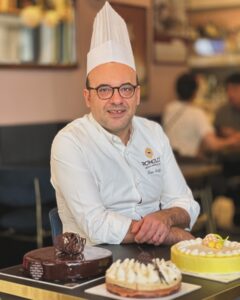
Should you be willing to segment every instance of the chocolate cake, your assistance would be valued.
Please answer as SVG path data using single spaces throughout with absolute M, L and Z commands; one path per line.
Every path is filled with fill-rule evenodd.
M 104 274 L 106 270 L 112 263 L 112 252 L 106 249 L 98 247 L 85 246 L 85 239 L 74 233 L 65 233 L 56 237 L 54 242 L 54 246 L 37 249 L 26 253 L 23 258 L 23 268 L 32 278 L 37 280 L 58 281 L 74 281 L 78 279 L 93 277 L 99 275 Z

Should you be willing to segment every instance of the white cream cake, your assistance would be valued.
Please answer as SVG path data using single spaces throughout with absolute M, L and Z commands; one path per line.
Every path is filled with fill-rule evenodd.
M 149 263 L 145 264 L 133 259 L 125 259 L 124 261 L 118 260 L 112 264 L 106 272 L 106 286 L 109 291 L 116 294 L 127 297 L 156 297 L 170 294 L 178 291 L 181 285 L 181 278 L 182 278 L 180 270 L 170 261 L 166 261 L 163 259 L 155 258 Z

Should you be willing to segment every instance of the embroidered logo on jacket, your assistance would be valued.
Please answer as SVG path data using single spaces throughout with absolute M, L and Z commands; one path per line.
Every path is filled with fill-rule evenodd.
M 154 154 L 152 149 L 148 147 L 146 147 L 144 152 L 146 157 L 149 159 L 145 161 L 143 161 L 141 162 L 144 168 L 147 169 L 154 167 L 156 167 L 160 166 L 160 156 L 156 157 L 154 157 Z M 160 172 L 160 169 L 156 169 L 153 171 L 151 171 L 151 174 L 156 172 Z
M 146 148 L 145 150 L 145 154 L 147 158 L 152 159 L 153 157 L 153 152 L 151 148 Z

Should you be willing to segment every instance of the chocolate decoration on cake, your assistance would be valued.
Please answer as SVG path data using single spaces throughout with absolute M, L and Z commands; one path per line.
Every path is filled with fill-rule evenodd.
M 156 263 L 155 261 L 154 263 L 154 270 L 156 270 L 158 274 L 159 278 L 162 283 L 166 283 L 168 286 L 168 283 L 164 275 L 161 271 L 157 264 Z
M 153 258 L 152 255 L 145 251 L 139 246 L 138 245 L 138 249 L 141 251 L 137 258 L 137 260 L 141 263 L 145 264 L 146 265 L 150 263 L 152 263 Z
M 164 283 L 168 284 L 166 280 L 166 279 L 156 263 L 156 262 L 151 254 L 145 251 L 139 246 L 139 250 L 141 251 L 137 258 L 137 262 L 138 261 L 143 264 L 147 265 L 148 264 L 153 264 L 154 266 L 154 270 L 156 270 L 161 282 L 166 282 Z
M 42 268 L 41 262 L 35 261 L 30 264 L 30 266 L 29 271 L 33 279 L 38 280 L 40 280 L 42 278 L 43 274 L 43 266 Z
M 54 245 L 56 249 L 56 252 L 57 256 L 61 257 L 66 256 L 78 256 L 79 259 L 84 259 L 84 257 L 83 253 L 86 242 L 86 238 L 82 238 L 79 234 L 76 233 L 66 232 L 65 233 L 58 235 L 54 240 Z

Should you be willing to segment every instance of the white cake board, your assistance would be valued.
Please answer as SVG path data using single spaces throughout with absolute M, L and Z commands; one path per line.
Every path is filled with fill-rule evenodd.
M 240 278 L 240 274 L 239 272 L 237 273 L 221 274 L 209 273 L 204 273 L 186 272 L 181 270 L 182 274 L 188 275 L 205 279 L 207 279 L 224 283 L 228 283 L 238 279 Z
M 181 288 L 178 292 L 168 296 L 163 297 L 151 298 L 144 298 L 144 300 L 151 299 L 158 300 L 156 299 L 163 300 L 168 300 L 175 299 L 179 297 L 194 291 L 201 288 L 201 286 L 187 283 L 182 282 L 182 284 Z M 127 299 L 129 300 L 130 298 L 124 297 L 119 296 L 111 293 L 107 291 L 105 284 L 105 283 L 85 290 L 86 293 L 97 295 L 110 298 L 113 299 L 118 299 L 123 300 Z M 132 300 L 139 300 L 139 298 L 132 298 L 131 296 L 131 299 Z

